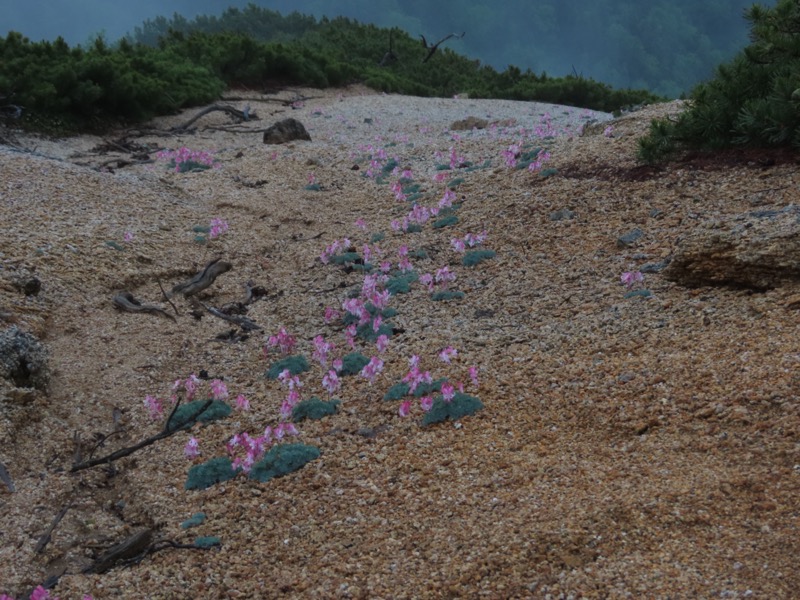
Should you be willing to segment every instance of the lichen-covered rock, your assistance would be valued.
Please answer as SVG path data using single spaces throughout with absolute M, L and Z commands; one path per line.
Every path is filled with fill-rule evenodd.
M 753 211 L 727 219 L 707 223 L 679 241 L 669 266 L 663 271 L 664 277 L 681 284 L 691 286 L 716 285 L 727 285 L 760 289 L 768 289 L 791 283 L 800 282 L 800 207 L 792 205 L 782 209 Z
M 302 123 L 294 118 L 287 118 L 276 123 L 268 128 L 263 135 L 263 144 L 283 144 L 295 140 L 304 140 L 311 141 L 311 137 Z
M 0 332 L 0 378 L 8 380 L 15 386 L 21 388 L 33 388 L 46 390 L 49 379 L 49 371 L 47 365 L 47 351 L 43 344 L 34 336 L 20 330 L 16 325 Z

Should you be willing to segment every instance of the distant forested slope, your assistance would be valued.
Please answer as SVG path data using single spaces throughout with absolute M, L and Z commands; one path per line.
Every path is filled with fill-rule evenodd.
M 464 39 L 448 41 L 448 48 L 504 71 L 509 65 L 557 76 L 575 73 L 622 88 L 645 88 L 664 96 L 675 97 L 713 75 L 715 66 L 731 58 L 748 43 L 747 26 L 743 18 L 744 9 L 753 3 L 749 0 L 571 0 L 511 0 L 501 3 L 482 0 L 302 0 L 273 0 L 254 2 L 259 6 L 287 14 L 294 11 L 319 17 L 343 15 L 383 27 L 399 27 L 415 37 L 421 33 L 434 40 L 452 32 L 466 32 Z M 184 18 L 172 22 L 165 19 L 150 20 L 139 30 L 145 39 L 170 26 L 180 28 L 188 23 Z M 195 15 L 198 3 L 186 3 Z M 761 3 L 772 7 L 774 0 Z

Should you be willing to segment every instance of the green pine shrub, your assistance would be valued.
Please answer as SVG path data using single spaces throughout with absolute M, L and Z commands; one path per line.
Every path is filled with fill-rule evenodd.
M 318 448 L 300 443 L 293 443 L 289 444 L 275 444 L 252 468 L 248 477 L 260 482 L 264 483 L 275 477 L 280 477 L 300 469 L 309 462 L 318 458 L 321 454 Z
M 692 90 L 687 109 L 675 119 L 660 119 L 652 121 L 649 133 L 639 141 L 638 158 L 645 163 L 657 163 L 672 158 L 681 151 L 691 149 L 716 150 L 738 146 L 761 147 L 792 147 L 800 150 L 800 4 L 795 0 L 779 0 L 772 9 L 755 3 L 745 14 L 751 25 L 751 43 L 731 61 L 718 67 L 714 78 L 697 86 Z

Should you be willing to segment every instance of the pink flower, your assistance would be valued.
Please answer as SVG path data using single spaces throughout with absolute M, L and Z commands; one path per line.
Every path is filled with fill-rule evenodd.
M 439 359 L 444 362 L 450 364 L 452 358 L 457 356 L 458 352 L 454 347 L 448 346 L 442 350 L 439 354 Z
M 453 385 L 448 382 L 444 382 L 441 386 L 441 391 L 443 398 L 444 402 L 451 402 L 455 395 L 455 389 Z
M 473 385 L 477 388 L 479 386 L 478 373 L 478 367 L 473 365 L 469 367 L 468 372 Z
M 433 398 L 430 396 L 424 396 L 420 398 L 420 404 L 423 411 L 426 412 L 430 411 L 433 405 Z
M 250 408 L 250 404 L 248 399 L 244 395 L 240 394 L 236 398 L 235 402 L 237 410 L 244 411 L 248 411 Z
M 218 379 L 212 380 L 210 385 L 213 398 L 217 400 L 222 400 L 228 397 L 228 393 L 226 385 L 223 381 Z
M 366 378 L 371 384 L 374 383 L 376 377 L 384 369 L 384 362 L 379 357 L 375 356 L 371 358 L 368 364 L 363 367 L 360 373 L 362 377 Z
M 387 335 L 383 334 L 378 337 L 376 341 L 376 345 L 379 352 L 382 353 L 385 351 L 389 343 L 389 339 Z
M 323 386 L 331 397 L 341 387 L 341 383 L 335 370 L 330 369 L 327 374 L 323 376 L 322 383 Z
M 277 335 L 268 337 L 268 346 L 273 348 L 278 347 L 281 353 L 285 355 L 290 354 L 296 343 L 295 338 L 289 334 L 284 327 L 281 327 Z
M 184 447 L 184 453 L 186 457 L 190 459 L 194 459 L 200 455 L 199 446 L 198 440 L 195 437 L 191 437 L 188 441 Z
M 365 220 L 362 218 L 358 218 L 354 223 L 356 227 L 360 229 L 365 230 L 367 229 L 367 225 Z
M 461 253 L 465 252 L 465 244 L 463 240 L 459 238 L 454 238 L 451 240 L 451 244 L 455 251 Z
M 340 318 L 340 313 L 332 307 L 325 307 L 324 320 L 325 324 L 328 324 L 335 320 Z
M 162 417 L 164 409 L 161 400 L 154 396 L 150 395 L 146 395 L 144 400 L 144 404 L 149 413 L 150 419 L 156 420 Z
M 220 236 L 228 230 L 229 226 L 227 222 L 218 218 L 216 218 L 211 221 L 209 234 L 209 238 L 213 239 Z
M 613 126 L 609 125 L 604 129 L 603 134 L 606 137 L 613 137 Z
M 130 231 L 126 231 L 124 234 L 124 241 L 129 243 L 130 242 L 134 239 L 134 234 Z
M 629 288 L 633 287 L 637 283 L 641 283 L 644 279 L 643 275 L 639 270 L 634 272 L 624 272 L 621 276 L 621 283 Z
M 411 406 L 411 400 L 406 400 L 401 403 L 399 410 L 399 416 L 404 417 L 408 416 L 410 414 Z

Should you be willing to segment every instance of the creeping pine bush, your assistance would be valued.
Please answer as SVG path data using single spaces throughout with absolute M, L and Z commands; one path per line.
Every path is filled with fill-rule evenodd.
M 496 252 L 491 250 L 482 249 L 478 250 L 472 250 L 466 252 L 462 259 L 462 264 L 465 266 L 474 266 L 485 260 L 493 258 L 496 256 Z

